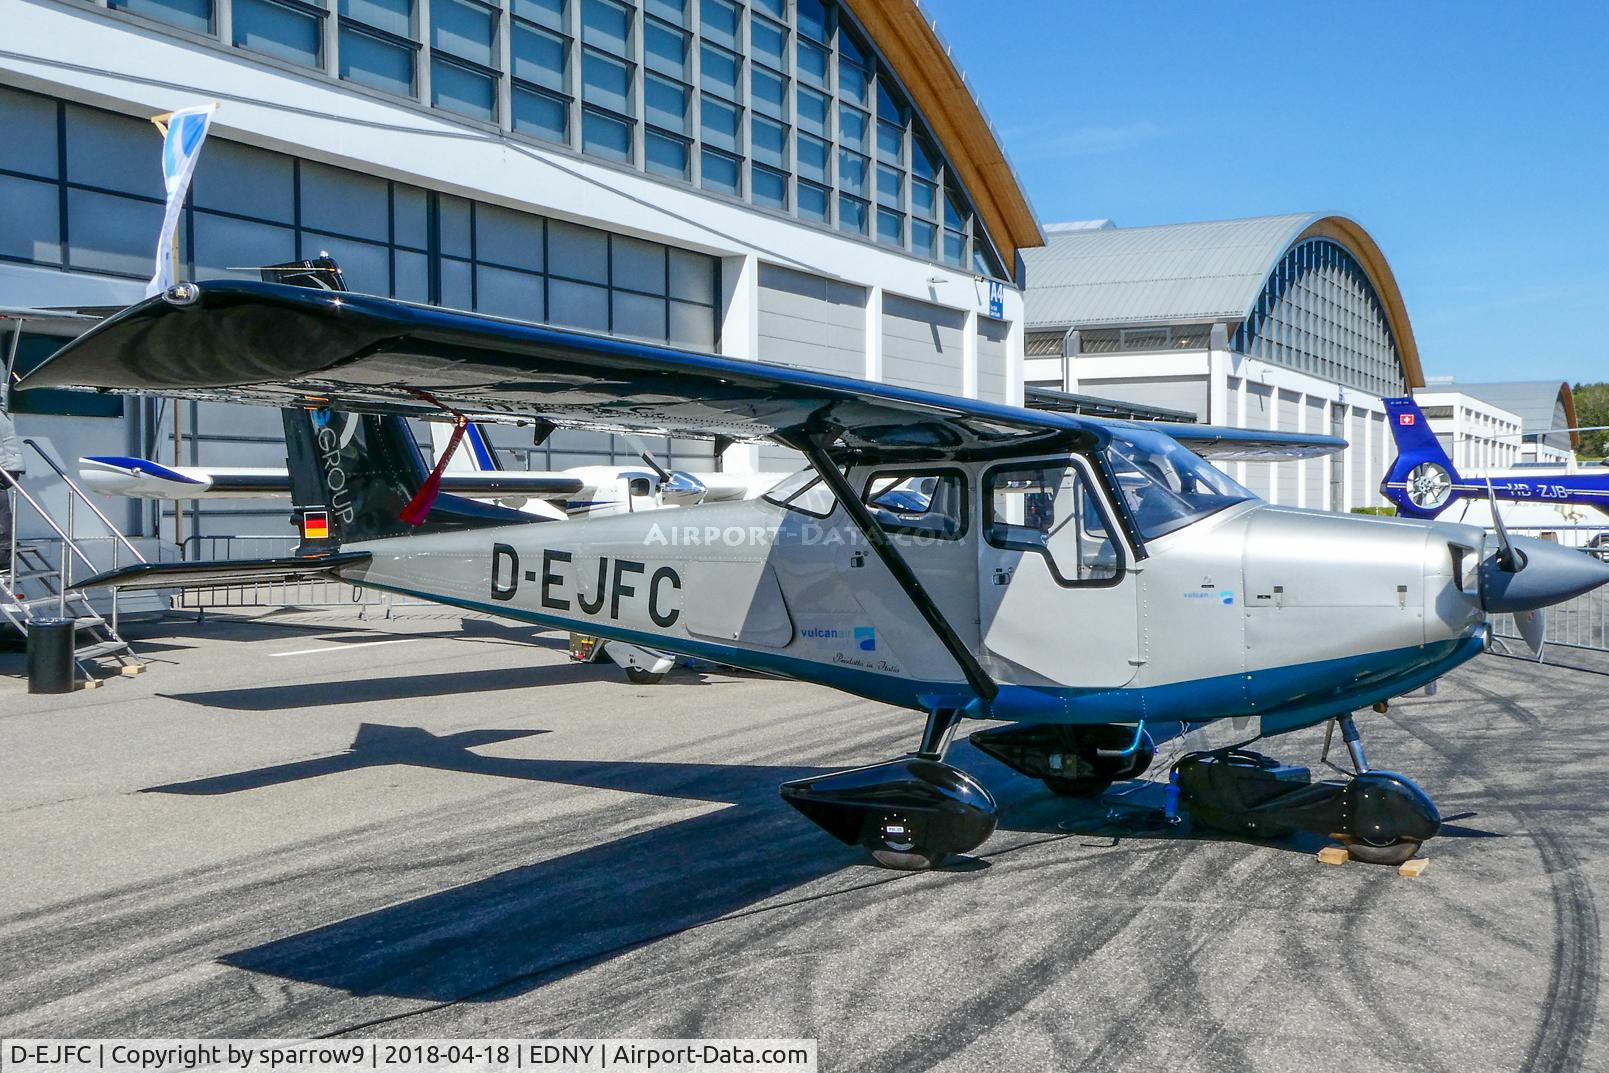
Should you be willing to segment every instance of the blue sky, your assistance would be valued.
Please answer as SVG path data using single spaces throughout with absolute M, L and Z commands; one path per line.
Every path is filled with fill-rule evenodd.
M 1043 222 L 1108 217 L 1125 226 L 1317 210 L 1353 215 L 1379 240 L 1403 290 L 1427 374 L 1478 380 L 1544 378 L 1609 381 L 1609 4 L 1372 3 L 1075 3 L 1062 0 L 924 0 L 998 130 Z

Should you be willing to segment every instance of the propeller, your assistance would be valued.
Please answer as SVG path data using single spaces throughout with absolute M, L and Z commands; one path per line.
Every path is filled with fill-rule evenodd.
M 1500 545 L 1495 557 L 1498 568 L 1510 574 L 1516 574 L 1527 565 L 1524 556 L 1515 549 L 1506 529 L 1491 480 L 1487 478 L 1486 482 L 1494 525 Z M 1523 610 L 1516 610 L 1513 615 L 1516 626 L 1523 640 L 1537 660 L 1541 661 L 1546 635 L 1546 610 L 1540 607 Z
M 1443 505 L 1449 497 L 1452 490 L 1452 482 L 1446 469 L 1433 461 L 1418 464 L 1408 475 L 1406 492 L 1409 499 L 1415 506 L 1423 510 L 1433 510 Z
M 699 479 L 684 471 L 667 471 L 648 450 L 643 450 L 639 456 L 659 478 L 659 488 L 661 500 L 683 505 L 699 502 L 707 492 L 706 486 Z
M 1525 566 L 1525 559 L 1513 546 L 1506 529 L 1491 480 L 1487 477 L 1486 482 L 1495 529 L 1500 543 L 1500 548 L 1497 554 L 1497 563 L 1500 568 L 1509 573 L 1516 573 Z

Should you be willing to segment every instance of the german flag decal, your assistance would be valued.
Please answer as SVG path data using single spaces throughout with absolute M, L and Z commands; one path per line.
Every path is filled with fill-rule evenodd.
M 327 511 L 306 511 L 303 516 L 303 539 L 328 539 L 329 533 Z

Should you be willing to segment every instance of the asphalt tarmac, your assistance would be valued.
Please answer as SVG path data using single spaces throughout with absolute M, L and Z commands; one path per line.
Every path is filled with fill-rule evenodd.
M 916 743 L 917 717 L 812 686 L 734 674 L 679 671 L 658 686 L 630 686 L 613 667 L 568 664 L 563 637 L 424 608 L 388 623 L 310 612 L 141 627 L 149 673 L 65 697 L 27 696 L 20 678 L 0 678 L 0 1033 L 5 1036 L 818 1037 L 823 1070 L 975 1070 L 1568 1071 L 1609 1069 L 1609 1029 L 1600 1023 L 1601 904 L 1609 905 L 1609 677 L 1485 656 L 1449 677 L 1435 696 L 1416 695 L 1359 720 L 1373 764 L 1413 775 L 1451 821 L 1419 879 L 1379 866 L 1317 864 L 1312 841 L 1251 845 L 1160 823 L 1158 784 L 1140 784 L 1098 806 L 1058 799 L 962 743 L 950 758 L 978 775 L 1002 804 L 1002 829 L 971 858 L 935 874 L 886 873 L 820 832 L 777 798 L 782 780 L 894 757 Z M 1262 746 L 1285 759 L 1315 761 L 1323 734 L 1315 729 Z M 0 654 L 0 675 L 21 673 L 20 656 Z

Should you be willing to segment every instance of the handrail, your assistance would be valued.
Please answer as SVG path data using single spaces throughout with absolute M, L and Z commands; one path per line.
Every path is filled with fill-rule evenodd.
M 21 486 L 20 482 L 4 470 L 0 468 L 0 479 L 4 479 L 15 492 L 23 498 L 62 541 L 65 547 L 73 552 L 92 571 L 97 569 L 96 564 L 90 560 L 66 532 L 58 525 L 50 514 Z
M 90 499 L 86 494 L 67 474 L 59 464 L 32 438 L 24 438 L 22 442 L 33 449 L 68 487 L 77 498 L 85 503 L 102 523 L 135 558 L 140 563 L 149 562 L 137 549 Z M 87 557 L 84 561 L 93 568 Z M 63 537 L 71 542 L 71 538 Z

